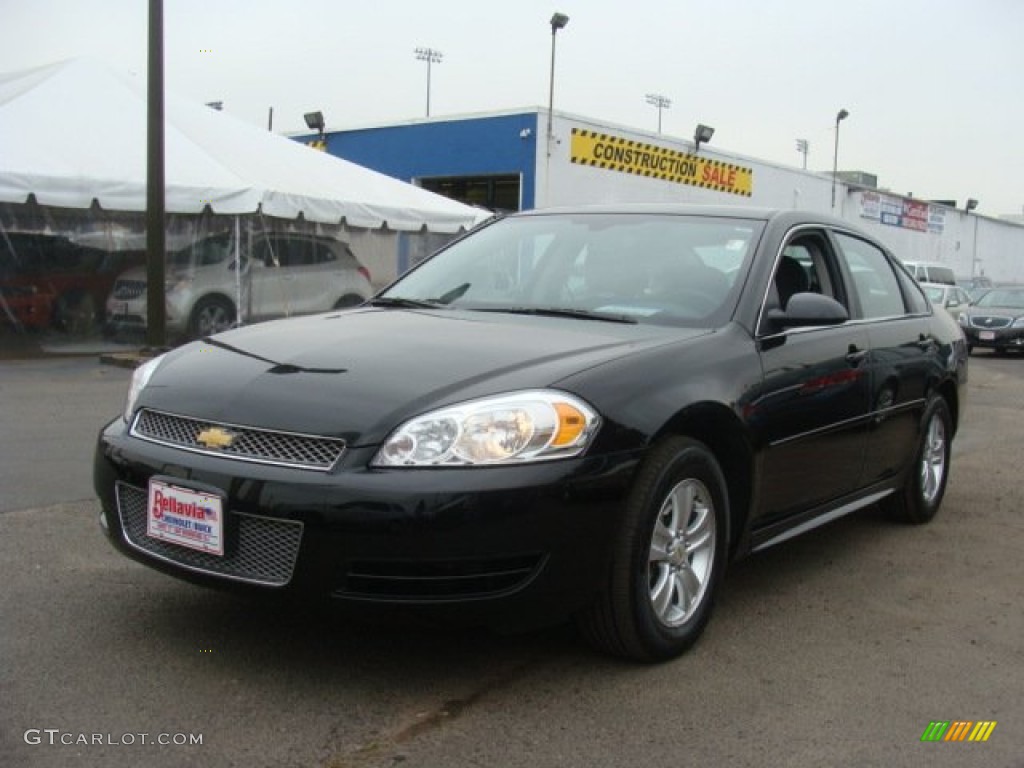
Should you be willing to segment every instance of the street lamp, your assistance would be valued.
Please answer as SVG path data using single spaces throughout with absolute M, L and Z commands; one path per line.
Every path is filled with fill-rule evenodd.
M 978 258 L 977 244 L 978 234 L 978 217 L 975 213 L 974 220 L 973 241 L 972 252 L 971 275 L 972 279 L 975 275 L 976 266 L 982 261 Z M 976 209 L 978 205 L 978 200 L 973 198 L 967 198 L 965 205 L 965 209 L 968 214 Z
M 551 146 L 553 138 L 553 124 L 552 119 L 553 111 L 554 83 L 556 40 L 557 30 L 565 28 L 569 21 L 569 17 L 564 14 L 556 12 L 551 18 L 550 23 L 552 35 L 551 42 L 551 62 L 549 82 L 549 98 L 547 128 L 547 156 L 550 157 L 551 153 Z
M 713 127 L 703 124 L 698 124 L 695 129 L 694 138 L 694 154 L 699 153 L 699 148 L 702 143 L 706 143 L 710 141 L 713 135 L 715 130 Z
M 441 63 L 443 58 L 443 53 L 438 50 L 427 47 L 419 47 L 415 49 L 415 56 L 417 60 L 425 61 L 427 64 L 427 75 L 426 106 L 426 116 L 430 117 L 430 98 L 431 76 L 431 65 L 437 63 Z
M 796 139 L 796 145 L 797 151 L 803 155 L 803 169 L 807 170 L 807 158 L 809 151 L 809 141 L 805 139 Z
M 832 185 L 832 199 L 831 206 L 834 211 L 836 202 L 836 185 L 838 169 L 839 123 L 850 115 L 846 109 L 841 109 L 836 116 L 835 138 L 834 161 Z
M 304 113 L 304 119 L 307 125 L 310 130 L 316 130 L 320 139 L 323 139 L 324 134 L 325 124 L 323 113 L 319 111 Z
M 651 93 L 652 94 L 647 94 L 645 98 L 647 103 L 657 108 L 658 112 L 658 133 L 660 134 L 662 130 L 662 111 L 671 107 L 671 100 L 664 96 L 663 95 Z

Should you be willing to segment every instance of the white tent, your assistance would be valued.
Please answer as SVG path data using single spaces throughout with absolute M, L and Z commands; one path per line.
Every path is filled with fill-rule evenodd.
M 261 213 L 266 216 L 345 225 L 361 228 L 452 233 L 472 226 L 490 214 L 310 148 L 217 111 L 167 94 L 165 98 L 165 168 L 167 213 L 199 214 L 208 206 L 217 214 L 235 215 Z M 95 203 L 107 211 L 144 211 L 146 207 L 146 93 L 144 77 L 118 74 L 98 62 L 78 59 L 15 73 L 0 74 L 0 203 L 26 203 L 32 194 L 40 205 L 68 208 L 88 208 Z

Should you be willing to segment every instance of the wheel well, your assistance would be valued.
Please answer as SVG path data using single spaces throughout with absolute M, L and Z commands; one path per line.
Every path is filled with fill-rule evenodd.
M 949 408 L 953 426 L 953 432 L 955 436 L 958 429 L 960 418 L 960 404 L 956 385 L 952 380 L 948 380 L 939 386 L 938 390 L 938 394 L 946 400 Z
M 734 555 L 746 523 L 752 498 L 753 478 L 753 451 L 735 414 L 725 406 L 713 402 L 692 406 L 674 416 L 659 433 L 659 437 L 669 434 L 688 436 L 707 445 L 718 461 L 725 476 L 729 493 L 730 521 L 729 540 L 730 558 Z
M 201 296 L 192 304 L 192 308 L 190 314 L 202 303 L 209 300 L 214 299 L 226 302 L 230 307 L 233 312 L 237 312 L 234 300 L 229 296 L 221 292 L 213 292 Z

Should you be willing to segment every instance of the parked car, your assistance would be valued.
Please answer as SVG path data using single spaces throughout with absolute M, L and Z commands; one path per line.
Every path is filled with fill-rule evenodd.
M 994 286 L 993 280 L 985 276 L 977 276 L 979 277 L 966 278 L 957 280 L 957 285 L 966 291 L 972 300 L 977 298 L 988 289 Z
M 920 288 L 881 244 L 840 220 L 807 213 L 706 207 L 640 206 L 530 211 L 493 221 L 439 251 L 360 308 L 232 330 L 176 349 L 136 370 L 124 411 L 99 436 L 94 466 L 103 529 L 119 551 L 149 566 L 198 583 L 274 594 L 328 598 L 356 610 L 387 609 L 507 627 L 575 618 L 585 637 L 610 653 L 651 661 L 675 656 L 695 642 L 709 619 L 728 562 L 877 503 L 912 524 L 930 521 L 942 503 L 966 388 L 967 352 L 962 332 L 946 312 L 935 312 Z
M 970 303 L 970 298 L 966 291 L 958 286 L 954 286 L 943 284 L 921 283 L 922 288 L 929 299 L 935 306 L 942 307 L 951 314 L 954 318 L 958 318 L 968 307 Z
M 52 329 L 79 334 L 98 330 L 103 308 L 118 272 L 141 260 L 141 254 L 126 252 L 109 252 L 101 249 L 81 246 L 60 235 L 35 232 L 4 232 L 0 237 L 0 317 L 17 330 L 37 330 Z
M 993 349 L 996 354 L 1005 354 L 1009 349 L 1020 350 L 1024 349 L 1024 286 L 1001 286 L 991 288 L 979 296 L 965 313 L 961 314 L 959 320 L 966 336 L 969 352 L 978 347 Z
M 950 267 L 939 263 L 920 261 L 904 261 L 903 264 L 919 282 L 937 283 L 951 285 L 956 285 L 956 280 L 954 272 Z
M 242 253 L 242 275 L 237 275 L 231 238 L 227 234 L 208 237 L 169 255 L 166 266 L 166 326 L 169 332 L 199 338 L 233 327 L 238 316 L 238 298 L 241 297 L 243 315 L 248 321 L 320 312 L 361 303 L 373 293 L 368 271 L 358 261 L 347 244 L 337 240 L 305 234 L 276 233 L 256 237 L 250 253 Z M 140 330 L 145 328 L 147 316 L 147 273 L 144 266 L 123 273 L 117 280 L 106 306 L 107 325 L 112 330 Z

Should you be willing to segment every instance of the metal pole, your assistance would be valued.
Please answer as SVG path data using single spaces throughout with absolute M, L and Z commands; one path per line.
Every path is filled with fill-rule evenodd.
M 836 114 L 835 133 L 834 164 L 833 168 L 832 187 L 832 199 L 831 206 L 834 211 L 836 205 L 836 189 L 838 166 L 839 127 L 842 120 L 849 116 L 847 109 L 842 109 Z
M 431 58 L 427 57 L 427 76 L 426 99 L 426 117 L 430 117 L 430 103 L 431 81 L 431 65 L 432 63 Z
M 149 0 L 149 30 L 147 112 L 147 285 L 147 345 L 153 348 L 163 348 L 166 342 L 165 273 L 165 195 L 163 38 L 163 0 Z
M 553 111 L 554 81 L 557 27 L 552 23 L 551 54 L 551 58 L 549 80 L 549 98 L 547 122 L 547 156 L 551 157 L 551 146 L 553 138 Z
M 834 211 L 836 204 L 836 187 L 837 179 L 838 157 L 839 131 L 839 119 L 837 118 L 836 122 L 835 137 L 834 160 L 832 183 L 831 207 Z

